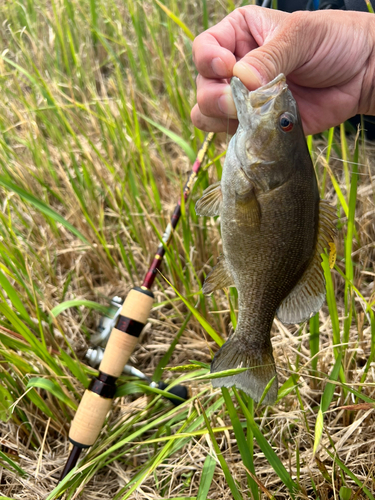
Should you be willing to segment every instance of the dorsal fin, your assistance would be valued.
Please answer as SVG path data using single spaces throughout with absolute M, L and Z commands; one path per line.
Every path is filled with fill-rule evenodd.
M 220 214 L 222 199 L 221 182 L 216 183 L 211 185 L 204 191 L 202 196 L 197 202 L 195 206 L 195 210 L 197 215 L 204 216 L 216 216 Z
M 202 290 L 205 295 L 211 294 L 213 291 L 234 286 L 234 280 L 228 268 L 224 255 L 220 257 L 220 259 L 217 264 L 208 275 L 203 285 Z
M 300 323 L 308 319 L 314 314 L 319 311 L 323 304 L 325 299 L 325 283 L 323 270 L 321 266 L 321 255 L 326 247 L 330 255 L 330 261 L 331 267 L 333 267 L 332 256 L 335 252 L 334 238 L 335 232 L 334 221 L 336 218 L 334 208 L 324 200 L 320 200 L 319 209 L 319 219 L 316 249 L 312 260 L 297 284 L 285 299 L 281 303 L 276 314 L 277 318 L 284 324 L 291 324 Z

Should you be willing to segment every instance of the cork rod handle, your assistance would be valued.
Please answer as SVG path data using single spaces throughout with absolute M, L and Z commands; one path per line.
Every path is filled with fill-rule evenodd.
M 122 307 L 116 326 L 111 333 L 105 350 L 103 359 L 99 367 L 99 375 L 91 381 L 90 386 L 85 392 L 71 425 L 69 436 L 70 441 L 77 447 L 84 448 L 90 447 L 97 439 L 111 405 L 116 389 L 116 381 L 122 372 L 138 341 L 139 336 L 148 318 L 153 302 L 153 294 L 149 290 L 136 287 L 130 291 Z

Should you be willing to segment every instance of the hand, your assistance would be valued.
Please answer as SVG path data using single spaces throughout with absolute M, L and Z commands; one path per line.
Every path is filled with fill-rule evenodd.
M 229 81 L 232 76 L 238 76 L 251 91 L 270 81 L 280 73 L 286 74 L 288 84 L 298 104 L 306 136 L 339 124 L 357 113 L 375 114 L 375 14 L 334 10 L 310 12 L 301 11 L 290 14 L 275 10 L 254 6 L 238 8 L 216 25 L 198 36 L 193 43 L 193 58 L 199 74 L 197 78 L 197 103 L 192 110 L 191 117 L 195 126 L 206 131 L 226 131 L 233 134 L 237 127 L 236 113 L 230 90 Z

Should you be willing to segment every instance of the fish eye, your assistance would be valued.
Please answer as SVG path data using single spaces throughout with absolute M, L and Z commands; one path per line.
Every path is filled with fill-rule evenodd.
M 294 117 L 289 113 L 284 113 L 280 116 L 279 121 L 279 125 L 282 131 L 286 132 L 290 132 L 293 129 L 294 125 Z

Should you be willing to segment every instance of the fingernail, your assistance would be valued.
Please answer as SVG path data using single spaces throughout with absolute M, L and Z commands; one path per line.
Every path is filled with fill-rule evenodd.
M 227 76 L 227 69 L 225 64 L 221 58 L 217 57 L 212 60 L 211 65 L 213 72 L 219 77 L 223 78 Z
M 261 86 L 262 84 L 259 73 L 256 70 L 245 63 L 237 62 L 233 68 L 233 75 L 239 78 L 249 90 L 254 90 Z
M 237 113 L 235 105 L 231 94 L 227 93 L 224 93 L 218 100 L 218 106 L 221 111 L 225 114 L 232 118 L 236 118 L 237 117 Z M 228 85 L 229 89 L 231 88 Z

